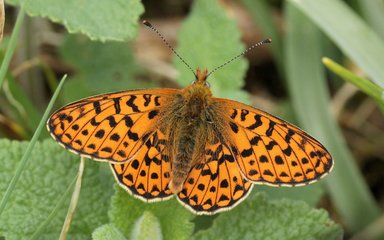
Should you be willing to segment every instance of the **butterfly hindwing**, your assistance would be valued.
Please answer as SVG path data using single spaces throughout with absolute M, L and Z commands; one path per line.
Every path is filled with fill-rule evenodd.
M 165 135 L 158 130 L 151 135 L 144 145 L 138 152 L 132 160 L 119 164 L 111 164 L 111 167 L 116 179 L 122 187 L 136 197 L 144 201 L 153 201 L 162 200 L 172 196 L 173 195 L 168 186 L 170 179 L 171 164 L 166 148 L 167 141 Z
M 156 127 L 156 121 L 161 110 L 167 101 L 167 98 L 171 97 L 179 91 L 175 89 L 154 89 L 148 90 L 127 91 L 115 93 L 105 94 L 83 99 L 65 106 L 54 113 L 47 122 L 47 127 L 53 137 L 65 147 L 74 152 L 94 159 L 113 162 L 121 162 L 126 161 L 132 158 L 140 148 Z
M 205 149 L 205 159 L 195 165 L 190 171 L 184 183 L 182 191 L 178 195 L 179 201 L 197 214 L 211 214 L 232 208 L 243 200 L 251 190 L 252 184 L 243 177 L 235 161 L 234 157 L 228 147 L 221 142 L 218 141 L 214 144 L 207 143 Z
M 227 134 L 232 144 L 231 149 L 234 153 L 239 167 L 244 176 L 249 180 L 256 183 L 264 183 L 277 186 L 284 185 L 291 186 L 307 184 L 311 182 L 315 181 L 324 176 L 332 169 L 333 161 L 328 151 L 316 140 L 300 129 L 291 124 L 264 112 L 241 103 L 224 99 L 215 99 L 225 107 L 228 129 Z

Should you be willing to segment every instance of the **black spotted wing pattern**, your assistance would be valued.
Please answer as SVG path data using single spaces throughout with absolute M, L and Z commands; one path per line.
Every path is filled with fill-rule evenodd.
M 116 179 L 120 185 L 135 197 L 147 202 L 167 199 L 173 195 L 168 186 L 170 179 L 171 164 L 166 149 L 167 141 L 163 133 L 159 130 L 156 130 L 149 138 L 133 159 L 124 163 L 116 164 L 111 164 L 111 167 Z
M 323 145 L 299 128 L 287 122 L 277 118 L 258 109 L 253 108 L 244 104 L 224 99 L 216 99 L 226 106 L 226 118 L 228 122 L 228 135 L 232 144 L 231 149 L 235 156 L 239 167 L 243 175 L 249 180 L 256 183 L 263 183 L 278 186 L 284 185 L 289 186 L 305 185 L 317 180 L 326 175 L 331 169 L 333 165 L 332 157 Z
M 207 143 L 205 149 L 205 159 L 192 168 L 183 186 L 182 190 L 178 195 L 179 201 L 191 210 L 197 214 L 212 214 L 232 208 L 243 200 L 251 190 L 252 186 L 251 182 L 247 181 L 241 174 L 234 157 L 228 147 L 223 143 L 217 140 L 216 143 Z
M 177 94 L 180 90 L 172 89 L 153 89 L 149 90 L 128 91 L 116 93 L 105 94 L 87 98 L 70 104 L 56 111 L 50 118 L 47 123 L 48 129 L 53 137 L 62 145 L 66 148 L 78 154 L 97 160 L 115 162 L 121 162 L 126 161 L 132 158 L 151 134 L 156 128 L 156 123 L 162 108 L 167 103 L 167 99 Z

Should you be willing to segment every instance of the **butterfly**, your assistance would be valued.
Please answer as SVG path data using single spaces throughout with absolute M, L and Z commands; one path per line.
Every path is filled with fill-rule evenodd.
M 197 79 L 186 89 L 170 89 L 164 88 L 126 91 L 95 96 L 72 103 L 56 111 L 48 120 L 47 127 L 54 139 L 70 151 L 92 159 L 109 162 L 116 178 L 120 185 L 134 196 L 148 202 L 168 199 L 176 194 L 180 202 L 197 214 L 212 214 L 235 206 L 249 194 L 254 183 L 276 186 L 294 186 L 305 185 L 318 180 L 331 170 L 333 163 L 330 155 L 323 145 L 299 128 L 267 113 L 242 103 L 226 99 L 213 97 L 206 81 L 207 71 L 196 70 Z
M 95 160 L 109 162 L 117 183 L 135 197 L 147 202 L 166 200 L 175 195 L 182 204 L 196 214 L 212 214 L 232 208 L 245 199 L 251 191 L 253 184 L 265 184 L 273 186 L 294 186 L 307 185 L 320 179 L 330 172 L 333 166 L 332 157 L 323 145 L 298 127 L 258 109 L 236 101 L 214 97 L 206 80 L 209 75 L 208 71 L 197 69 L 193 83 L 184 89 L 163 88 L 127 91 L 98 95 L 80 100 L 63 107 L 55 112 L 48 120 L 47 127 L 53 138 L 60 144 L 70 151 Z

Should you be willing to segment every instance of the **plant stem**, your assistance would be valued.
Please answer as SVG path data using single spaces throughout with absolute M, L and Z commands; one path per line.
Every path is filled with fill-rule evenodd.
M 62 240 L 66 240 L 67 238 L 68 233 L 73 217 L 75 211 L 77 206 L 81 189 L 82 179 L 83 174 L 84 170 L 84 164 L 85 158 L 81 156 L 80 160 L 79 169 L 74 191 L 73 192 L 70 204 L 68 208 L 67 215 L 65 221 L 63 225 L 59 239 Z

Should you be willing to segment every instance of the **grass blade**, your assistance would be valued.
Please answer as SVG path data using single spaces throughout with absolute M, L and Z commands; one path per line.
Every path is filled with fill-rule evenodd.
M 346 81 L 350 82 L 358 88 L 363 92 L 375 99 L 383 108 L 384 106 L 384 89 L 376 85 L 370 81 L 366 79 L 360 77 L 356 75 L 347 69 L 328 58 L 323 58 L 322 61 L 325 66 L 333 72 L 339 76 Z
M 2 85 L 7 72 L 8 68 L 14 52 L 18 41 L 16 40 L 18 39 L 21 27 L 25 14 L 24 10 L 20 9 L 13 31 L 10 38 L 9 44 L 5 53 L 5 55 L 2 63 L 0 69 L 0 89 Z
M 55 101 L 65 81 L 67 75 L 63 75 L 65 76 L 61 79 L 60 83 L 54 93 L 38 126 L 25 152 L 17 168 L 15 174 L 11 180 L 5 193 L 1 201 L 0 206 L 0 216 L 4 210 L 9 199 L 17 183 L 20 178 L 21 174 L 25 168 L 27 161 L 28 163 L 29 156 L 34 147 L 47 120 L 52 108 Z

